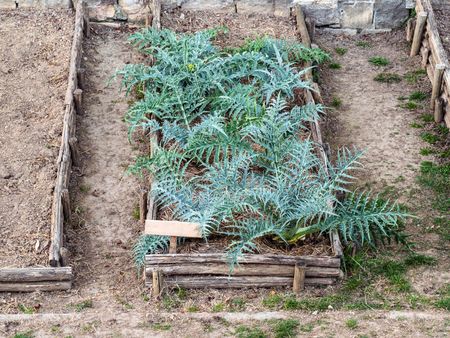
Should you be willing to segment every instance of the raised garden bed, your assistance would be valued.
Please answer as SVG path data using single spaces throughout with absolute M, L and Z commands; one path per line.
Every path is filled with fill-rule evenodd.
M 72 272 L 71 267 L 60 267 L 64 265 L 63 232 L 63 221 L 70 216 L 70 204 L 68 185 L 72 163 L 76 164 L 77 147 L 75 135 L 75 102 L 81 100 L 81 91 L 79 87 L 81 52 L 83 30 L 87 33 L 88 16 L 83 1 L 78 1 L 74 25 L 70 23 L 74 15 L 68 12 L 48 13 L 49 24 L 43 24 L 41 18 L 34 29 L 22 30 L 36 35 L 47 43 L 37 43 L 38 49 L 34 55 L 30 52 L 30 46 L 25 46 L 26 50 L 22 55 L 15 55 L 7 61 L 27 61 L 26 56 L 41 57 L 45 60 L 34 59 L 37 64 L 31 68 L 35 73 L 35 66 L 47 68 L 48 72 L 38 76 L 30 74 L 22 63 L 18 69 L 26 75 L 24 80 L 14 71 L 14 77 L 21 80 L 21 85 L 36 78 L 44 82 L 32 84 L 31 88 L 19 90 L 13 87 L 15 94 L 22 92 L 24 97 L 29 99 L 31 103 L 23 106 L 24 119 L 36 119 L 32 122 L 33 133 L 22 132 L 21 137 L 16 137 L 24 142 L 20 145 L 24 151 L 15 148 L 15 143 L 8 147 L 17 156 L 27 155 L 27 159 L 17 159 L 21 166 L 31 160 L 36 169 L 41 169 L 34 182 L 39 181 L 37 187 L 25 189 L 18 186 L 13 190 L 24 190 L 28 198 L 23 200 L 41 204 L 27 210 L 17 207 L 27 217 L 15 217 L 4 222 L 16 225 L 14 232 L 20 236 L 22 243 L 16 245 L 27 249 L 28 255 L 14 251 L 14 259 L 19 258 L 20 262 L 7 260 L 11 257 L 3 253 L 0 274 L 0 291 L 20 291 L 24 292 L 66 290 L 71 288 Z M 32 160 L 40 151 L 38 146 L 44 146 L 44 142 L 51 155 L 49 159 L 40 156 Z M 5 234 L 6 244 L 1 247 L 11 248 L 11 237 Z M 9 24 L 7 17 L 14 14 L 6 10 L 2 24 Z M 42 33 L 39 27 L 52 27 L 55 31 Z M 42 131 L 37 128 L 39 119 L 44 120 Z M 46 14 L 34 11 L 29 13 L 32 17 Z M 7 197 L 9 201 L 1 204 L 13 210 L 7 203 L 14 201 L 11 197 Z M 15 171 L 8 175 L 4 178 L 14 180 Z M 34 45 L 35 38 L 27 37 L 29 44 Z M 23 240 L 31 235 L 31 240 L 23 246 Z M 22 233 L 22 223 L 25 218 L 26 228 Z M 31 260 L 24 260 L 28 256 L 39 257 Z M 39 231 L 38 237 L 34 230 L 34 226 Z M 58 142 L 62 131 L 62 143 Z M 32 179 L 22 181 L 26 185 Z M 49 134 L 50 138 L 46 139 L 42 136 Z M 50 201 L 53 190 L 53 205 Z M 5 69 L 6 73 L 10 73 L 12 69 Z M 15 82 L 9 80 L 8 86 Z M 1 49 L 7 51 L 9 46 Z M 41 267 L 48 264 L 52 267 Z M 16 41 L 16 31 L 13 39 Z M 45 106 L 50 101 L 50 107 Z M 7 43 L 7 39 L 1 41 Z M 20 266 L 12 268 L 5 267 Z
M 443 46 L 440 31 L 445 34 L 448 27 L 448 21 L 439 15 L 438 20 L 430 0 L 417 0 L 415 9 L 417 14 L 416 18 L 412 18 L 408 21 L 407 30 L 407 40 L 412 43 L 411 56 L 420 55 L 422 58 L 422 67 L 426 70 L 433 87 L 431 102 L 431 107 L 434 111 L 435 122 L 439 123 L 444 122 L 449 128 L 450 124 L 450 66 L 448 57 L 448 53 L 444 47 L 448 48 L 449 43 L 447 40 Z M 448 10 L 446 6 L 443 6 L 443 13 Z

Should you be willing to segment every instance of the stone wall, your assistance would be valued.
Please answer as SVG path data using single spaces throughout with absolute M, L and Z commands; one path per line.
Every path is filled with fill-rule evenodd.
M 399 27 L 408 18 L 409 10 L 415 6 L 414 0 L 161 0 L 164 7 L 169 8 L 180 7 L 187 10 L 212 10 L 217 12 L 260 13 L 284 16 L 289 16 L 295 3 L 300 3 L 306 15 L 314 20 L 317 26 L 336 28 L 345 28 L 373 30 Z M 148 0 L 87 0 L 91 15 L 94 20 L 104 21 L 121 20 L 137 21 L 142 20 L 149 11 Z M 36 6 L 44 7 L 55 6 L 66 6 L 70 0 L 0 0 L 0 8 L 8 8 Z

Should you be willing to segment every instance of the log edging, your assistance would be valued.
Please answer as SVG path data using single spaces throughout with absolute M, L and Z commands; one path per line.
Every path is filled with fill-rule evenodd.
M 72 283 L 72 267 L 29 267 L 27 268 L 4 268 L 0 269 L 0 292 L 22 292 L 45 291 L 53 291 L 70 290 Z
M 68 200 L 68 193 L 71 169 L 73 165 L 78 165 L 79 160 L 79 156 L 76 139 L 76 113 L 82 114 L 82 90 L 80 89 L 84 76 L 84 71 L 81 67 L 82 49 L 83 37 L 89 35 L 89 23 L 88 12 L 85 1 L 79 0 L 76 5 L 76 9 L 74 33 L 72 44 L 69 68 L 68 83 L 65 98 L 65 105 L 61 143 L 57 164 L 57 176 L 54 189 L 54 195 L 52 207 L 51 228 L 51 243 L 49 251 L 49 266 L 56 267 L 63 265 L 61 250 L 64 251 L 63 242 L 63 232 L 64 222 L 70 220 L 70 204 Z
M 422 66 L 426 71 L 433 88 L 433 93 L 430 105 L 434 112 L 435 122 L 438 123 L 444 122 L 450 128 L 450 66 L 447 52 L 443 47 L 432 5 L 430 0 L 417 0 L 415 9 L 419 18 L 424 18 L 426 12 L 426 21 L 424 27 L 414 23 L 415 18 L 409 20 L 406 31 L 406 40 L 412 43 L 411 56 L 419 54 L 422 59 Z M 418 29 L 424 30 L 422 32 L 414 32 Z

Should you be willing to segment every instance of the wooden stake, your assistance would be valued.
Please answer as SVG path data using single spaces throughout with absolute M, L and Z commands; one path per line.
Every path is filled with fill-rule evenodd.
M 441 90 L 443 75 L 446 68 L 447 67 L 443 64 L 437 64 L 435 67 L 434 75 L 432 85 L 432 92 L 430 106 L 431 104 L 431 109 L 434 109 L 435 105 L 435 101 L 440 94 Z
M 171 236 L 170 239 L 169 255 L 170 254 L 176 254 L 177 248 L 177 237 L 175 236 Z
M 148 27 L 152 26 L 153 16 L 151 14 L 147 14 L 145 17 L 145 26 Z
M 82 95 L 83 91 L 82 90 L 78 88 L 73 92 L 75 104 L 75 107 L 78 114 L 81 115 L 83 114 L 82 107 Z
M 302 10 L 300 5 L 298 3 L 295 7 L 296 19 L 297 30 L 298 30 L 300 34 L 302 39 L 302 43 L 307 47 L 311 47 L 311 41 L 305 21 L 305 18 Z
M 304 289 L 305 279 L 305 265 L 296 264 L 294 268 L 293 290 L 293 292 L 298 294 L 302 290 Z
M 161 275 L 159 271 L 159 270 L 153 270 L 152 273 L 152 293 L 154 297 L 158 297 L 160 295 L 161 291 L 161 286 L 160 279 Z
M 62 267 L 70 265 L 69 264 L 69 259 L 70 253 L 68 249 L 64 247 L 63 246 L 60 250 L 61 261 L 61 265 Z
M 69 222 L 71 218 L 70 196 L 68 189 L 63 189 L 61 192 L 61 197 L 63 208 L 63 213 L 65 221 Z
M 410 56 L 414 56 L 418 54 L 419 52 L 423 34 L 428 15 L 428 13 L 426 12 L 419 12 L 417 16 L 416 24 L 414 32 L 413 40 L 411 50 Z
M 83 90 L 87 89 L 86 88 L 86 83 L 85 79 L 86 71 L 84 68 L 79 68 L 77 72 L 78 87 Z
M 428 61 L 430 50 L 428 48 L 424 48 L 420 50 L 422 51 L 421 52 L 422 62 L 421 61 L 422 68 L 426 68 Z
M 83 19 L 84 23 L 83 32 L 85 36 L 85 37 L 89 38 L 90 36 L 90 26 L 89 13 L 89 9 L 87 6 L 86 2 L 83 1 L 84 15 Z M 78 0 L 81 1 L 83 0 Z
M 145 222 L 147 215 L 147 204 L 148 192 L 144 189 L 143 188 L 140 192 L 139 206 L 140 214 L 140 220 L 141 224 L 145 224 Z
M 412 42 L 414 30 L 414 28 L 416 21 L 414 18 L 410 18 L 407 22 L 406 31 L 406 38 L 408 42 Z
M 153 0 L 153 14 L 152 27 L 159 30 L 160 28 L 161 30 L 161 20 L 160 22 L 161 14 L 161 4 L 160 0 Z
M 78 141 L 76 137 L 72 137 L 69 139 L 70 153 L 71 153 L 72 165 L 79 167 L 80 165 L 80 154 L 78 145 Z
M 436 123 L 441 123 L 443 120 L 444 115 L 443 106 L 443 102 L 442 98 L 436 98 L 435 102 L 434 115 L 434 119 Z

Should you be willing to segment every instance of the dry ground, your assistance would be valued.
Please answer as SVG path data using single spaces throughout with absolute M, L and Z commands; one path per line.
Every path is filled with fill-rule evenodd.
M 50 218 L 54 183 L 56 176 L 56 161 L 59 151 L 70 50 L 73 27 L 73 13 L 66 11 L 55 11 L 24 10 L 10 11 L 0 11 L 0 267 L 21 267 L 42 264 L 47 265 L 50 230 Z
M 438 24 L 438 28 L 442 43 L 447 52 L 447 55 L 450 55 L 450 3 L 446 5 L 433 5 L 433 10 Z
M 118 83 L 106 85 L 115 70 L 128 62 L 137 62 L 125 41 L 128 33 L 94 26 L 93 35 L 85 44 L 88 81 L 84 105 L 85 113 L 79 125 L 84 163 L 74 184 L 79 190 L 73 197 L 74 221 L 67 235 L 73 254 L 71 258 L 76 274 L 74 289 L 66 293 L 14 295 L 0 296 L 0 309 L 9 315 L 0 316 L 0 335 L 9 336 L 22 332 L 37 337 L 69 336 L 130 337 L 154 336 L 175 337 L 209 336 L 214 337 L 231 336 L 248 337 L 241 332 L 254 332 L 258 328 L 270 336 L 275 336 L 273 320 L 292 318 L 298 320 L 297 335 L 323 337 L 446 337 L 450 320 L 448 313 L 434 308 L 432 303 L 413 304 L 409 296 L 431 297 L 448 281 L 446 255 L 436 234 L 424 234 L 419 250 L 438 258 L 438 267 L 417 267 L 407 273 L 415 293 L 398 294 L 381 277 L 373 287 L 386 298 L 380 310 L 370 310 L 372 299 L 367 299 L 366 306 L 360 306 L 358 295 L 339 308 L 332 300 L 324 306 L 316 304 L 320 296 L 339 295 L 339 288 L 308 289 L 293 303 L 312 300 L 303 310 L 263 312 L 288 308 L 285 298 L 290 299 L 287 290 L 203 291 L 178 291 L 158 302 L 148 297 L 132 265 L 130 248 L 141 229 L 132 216 L 137 200 L 138 183 L 135 178 L 123 175 L 137 150 L 127 142 L 127 133 L 122 118 L 127 106 L 127 98 L 118 94 Z M 341 70 L 323 72 L 321 84 L 328 104 L 334 95 L 342 99 L 343 107 L 329 113 L 330 141 L 333 149 L 340 145 L 352 144 L 367 149 L 365 173 L 360 180 L 378 190 L 392 186 L 399 191 L 421 188 L 415 185 L 415 174 L 420 162 L 418 151 L 422 145 L 417 131 L 408 126 L 420 113 L 399 109 L 397 96 L 408 95 L 411 89 L 403 83 L 390 86 L 374 83 L 373 77 L 379 70 L 367 63 L 367 58 L 373 53 L 382 54 L 390 58 L 396 72 L 404 73 L 417 67 L 418 60 L 409 61 L 401 32 L 371 38 L 372 51 L 358 49 L 353 39 L 324 36 L 318 38 L 318 43 L 333 52 L 335 46 L 347 46 L 348 54 L 334 58 L 344 66 Z M 422 192 L 401 200 L 413 204 L 427 202 L 419 196 Z M 267 301 L 275 296 L 283 298 L 280 304 L 271 305 Z M 425 203 L 422 216 L 432 214 Z M 418 222 L 410 226 L 419 228 L 423 225 Z M 13 314 L 33 311 L 38 314 Z

